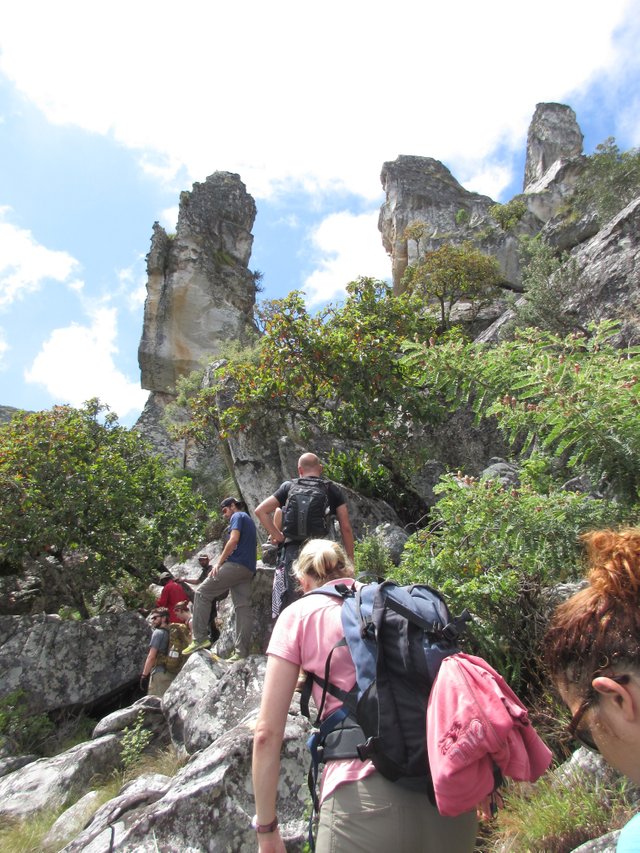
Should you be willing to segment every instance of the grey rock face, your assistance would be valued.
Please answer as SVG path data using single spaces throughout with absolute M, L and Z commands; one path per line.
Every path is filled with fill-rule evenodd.
M 106 773 L 119 766 L 120 762 L 119 738 L 113 734 L 78 745 L 52 758 L 43 758 L 0 778 L 0 816 L 20 818 L 40 809 L 48 808 L 52 809 L 61 807 L 73 792 L 87 787 L 90 780 L 96 775 L 102 772 Z
M 405 545 L 409 537 L 405 530 L 397 525 L 388 523 L 384 523 L 375 528 L 374 534 L 381 542 L 387 550 L 389 557 L 394 565 L 399 565 L 401 556 Z
M 251 783 L 251 757 L 255 714 L 251 714 L 204 750 L 194 755 L 187 765 L 165 786 L 165 781 L 152 792 L 153 802 L 143 789 L 127 803 L 126 792 L 103 806 L 87 829 L 65 848 L 66 853 L 105 853 L 109 850 L 141 853 L 162 850 L 220 853 L 254 853 L 256 846 L 255 833 L 249 826 L 254 807 Z M 305 740 L 307 728 L 305 719 L 295 715 L 287 723 L 283 746 L 278 808 L 282 834 L 289 851 L 301 851 L 306 835 L 306 825 L 302 817 L 308 799 L 305 779 L 307 759 Z
M 559 160 L 582 154 L 583 135 L 578 125 L 574 111 L 569 106 L 555 103 L 539 103 L 536 108 L 528 133 L 524 183 L 525 190 L 542 178 L 550 167 Z
M 121 733 L 126 728 L 135 726 L 140 715 L 142 715 L 143 727 L 153 733 L 156 739 L 167 740 L 168 728 L 162 710 L 160 697 L 148 695 L 135 702 L 130 706 L 116 711 L 101 719 L 92 732 L 92 739 L 109 734 Z
M 586 326 L 589 321 L 610 318 L 619 319 L 623 325 L 622 340 L 636 345 L 640 340 L 640 198 L 636 198 L 608 223 L 590 240 L 582 245 L 573 255 L 578 269 L 580 286 L 579 295 L 562 307 L 572 309 Z
M 56 851 L 69 839 L 74 837 L 81 831 L 97 809 L 100 798 L 98 791 L 90 791 L 68 809 L 64 811 L 52 826 L 42 842 L 45 853 Z
M 38 697 L 43 711 L 93 704 L 137 682 L 148 648 L 151 628 L 138 613 L 108 613 L 85 621 L 64 621 L 54 615 L 0 617 L 0 697 L 18 688 Z
M 226 172 L 216 172 L 201 183 L 195 183 L 191 192 L 182 192 L 176 236 L 171 238 L 158 223 L 154 224 L 151 248 L 147 258 L 148 277 L 143 330 L 139 351 L 142 387 L 157 392 L 174 394 L 177 379 L 200 367 L 203 357 L 214 355 L 226 340 L 242 340 L 253 325 L 253 309 L 255 301 L 255 282 L 247 267 L 253 239 L 251 233 L 256 211 L 255 204 L 238 175 Z
M 394 161 L 383 163 L 381 180 L 387 198 L 380 211 L 378 226 L 382 236 L 383 246 L 391 257 L 394 292 L 401 292 L 401 279 L 408 265 L 415 263 L 425 251 L 433 250 L 446 243 L 459 243 L 466 239 L 471 239 L 470 235 L 474 228 L 486 220 L 488 208 L 494 203 L 489 197 L 470 192 L 461 186 L 444 164 L 432 158 L 401 155 Z M 415 240 L 407 240 L 404 236 L 405 229 L 416 221 L 425 223 L 427 230 L 418 247 Z M 456 221 L 456 215 L 463 210 L 469 228 L 462 228 Z

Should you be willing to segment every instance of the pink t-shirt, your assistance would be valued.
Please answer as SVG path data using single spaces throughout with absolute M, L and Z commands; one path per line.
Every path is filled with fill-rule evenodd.
M 341 601 L 333 595 L 305 595 L 284 609 L 280 615 L 274 627 L 267 653 L 287 660 L 323 678 L 328 654 L 334 646 L 344 635 L 341 622 Z M 321 802 L 340 785 L 365 778 L 376 770 L 372 763 L 355 758 L 328 762 L 323 772 L 321 788 Z M 334 651 L 331 662 L 330 679 L 332 684 L 348 692 L 355 682 L 355 670 L 347 647 L 340 647 Z M 341 701 L 327 692 L 323 714 L 323 719 L 340 706 Z M 314 682 L 311 693 L 318 708 L 322 697 L 322 688 Z M 353 585 L 353 578 L 343 578 L 330 581 L 326 586 L 342 583 Z

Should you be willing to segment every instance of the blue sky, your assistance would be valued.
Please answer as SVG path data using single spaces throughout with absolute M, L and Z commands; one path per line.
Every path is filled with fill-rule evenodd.
M 239 5 L 205 0 L 113 2 L 23 0 L 0 8 L 0 404 L 33 409 L 100 396 L 128 425 L 134 422 L 144 403 L 137 362 L 145 292 L 145 260 L 154 220 L 174 228 L 180 192 L 218 169 L 240 173 L 258 207 L 250 268 L 263 271 L 264 298 L 275 298 L 295 288 L 306 292 L 310 308 L 341 299 L 346 283 L 360 274 L 388 278 L 391 270 L 376 225 L 383 198 L 379 178 L 382 163 L 404 153 L 440 158 L 464 186 L 504 202 L 521 189 L 527 129 L 537 102 L 556 101 L 572 105 L 584 134 L 587 154 L 609 135 L 624 149 L 640 145 L 640 0 L 612 0 L 594 7 L 576 0 L 541 0 L 532 7 L 505 0 L 455 0 L 443 6 L 413 0 L 301 3 L 297 0 L 246 0 Z

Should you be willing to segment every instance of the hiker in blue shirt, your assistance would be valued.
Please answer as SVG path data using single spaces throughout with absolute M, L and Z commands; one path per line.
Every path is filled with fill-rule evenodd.
M 221 502 L 221 511 L 229 522 L 228 539 L 219 558 L 212 568 L 208 578 L 201 583 L 195 591 L 192 626 L 193 641 L 182 653 L 187 654 L 212 646 L 208 634 L 212 602 L 228 590 L 231 594 L 236 618 L 236 629 L 235 652 L 229 660 L 245 659 L 249 653 L 253 622 L 253 613 L 251 605 L 251 585 L 255 575 L 257 558 L 257 536 L 255 524 L 248 514 L 240 508 L 244 505 L 238 498 L 229 497 Z

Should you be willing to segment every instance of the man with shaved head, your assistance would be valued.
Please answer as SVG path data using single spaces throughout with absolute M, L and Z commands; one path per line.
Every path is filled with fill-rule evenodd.
M 274 600 L 274 615 L 302 594 L 293 578 L 291 567 L 305 541 L 314 538 L 332 538 L 332 515 L 337 518 L 344 547 L 350 559 L 354 557 L 354 539 L 344 494 L 338 486 L 322 477 L 322 465 L 315 453 L 308 452 L 301 455 L 298 461 L 298 478 L 282 483 L 275 493 L 263 501 L 255 510 L 256 516 L 275 543 L 284 543 L 284 589 L 278 592 L 278 601 Z M 274 514 L 280 507 L 282 511 L 282 530 L 275 524 Z

